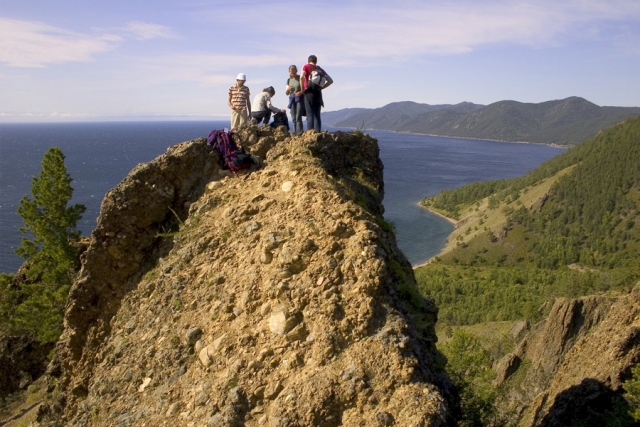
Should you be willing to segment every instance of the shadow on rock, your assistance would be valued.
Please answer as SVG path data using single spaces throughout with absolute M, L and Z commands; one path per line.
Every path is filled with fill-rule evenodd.
M 599 381 L 591 378 L 586 378 L 578 385 L 573 386 L 558 394 L 550 410 L 540 423 L 540 427 L 563 427 L 570 426 L 591 427 L 614 426 L 634 426 L 638 424 L 628 415 L 629 406 L 622 396 Z

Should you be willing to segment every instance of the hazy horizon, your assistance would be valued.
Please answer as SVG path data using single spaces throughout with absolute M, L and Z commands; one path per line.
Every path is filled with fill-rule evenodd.
M 349 108 L 375 108 L 403 100 L 429 104 L 455 104 L 465 101 L 486 105 L 503 100 L 536 103 L 578 95 L 600 106 L 639 106 L 640 87 L 640 3 L 635 0 L 491 1 L 456 0 L 444 3 L 433 0 L 415 0 L 399 3 L 352 0 L 298 3 L 302 18 L 294 19 L 290 2 L 215 1 L 186 0 L 178 3 L 143 0 L 136 2 L 51 2 L 40 0 L 0 0 L 0 118 L 1 122 L 171 119 L 204 120 L 228 117 L 227 92 L 239 72 L 245 73 L 252 97 L 270 85 L 277 90 L 272 103 L 280 109 L 287 105 L 284 87 L 291 63 L 301 68 L 311 53 L 336 82 L 324 94 L 326 112 Z

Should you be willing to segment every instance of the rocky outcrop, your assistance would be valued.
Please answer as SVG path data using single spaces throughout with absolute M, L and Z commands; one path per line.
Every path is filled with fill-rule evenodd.
M 47 365 L 47 356 L 53 348 L 53 344 L 43 344 L 32 337 L 28 335 L 14 335 L 12 336 L 0 336 L 0 398 L 4 398 L 8 395 L 17 391 L 24 389 L 45 372 Z
M 48 372 L 59 377 L 58 387 L 39 415 L 42 425 L 112 426 L 141 425 L 273 426 L 432 426 L 453 424 L 453 405 L 446 376 L 437 367 L 443 363 L 435 347 L 436 306 L 418 294 L 411 266 L 398 249 L 391 229 L 382 217 L 383 178 L 377 143 L 372 137 L 350 134 L 304 133 L 300 138 L 266 128 L 243 128 L 239 138 L 249 151 L 264 158 L 264 167 L 234 175 L 222 170 L 203 139 L 180 144 L 149 164 L 139 166 L 106 197 L 78 280 L 69 296 L 63 336 Z
M 162 242 L 160 234 L 169 230 L 185 216 L 190 203 L 198 198 L 203 192 L 209 176 L 215 171 L 218 156 L 207 147 L 206 141 L 202 139 L 188 142 L 169 148 L 166 153 L 148 164 L 139 165 L 114 189 L 107 193 L 102 203 L 97 226 L 92 233 L 89 247 L 82 257 L 82 266 L 78 281 L 71 287 L 65 314 L 63 334 L 57 346 L 56 355 L 48 371 L 53 374 L 61 373 L 60 388 L 70 391 L 64 400 L 70 403 L 87 395 L 89 379 L 95 363 L 95 353 L 111 332 L 111 320 L 120 308 L 122 298 L 135 288 L 144 270 L 143 266 L 157 258 Z
M 548 317 L 537 325 L 527 334 L 514 353 L 507 355 L 497 366 L 498 384 L 503 392 L 498 406 L 503 413 L 519 418 L 521 426 L 556 425 L 566 425 L 567 420 L 575 421 L 585 414 L 584 408 L 596 408 L 611 403 L 612 397 L 621 392 L 622 381 L 629 376 L 631 367 L 640 360 L 640 284 L 628 296 L 619 297 L 591 296 L 573 300 L 560 299 L 556 301 Z

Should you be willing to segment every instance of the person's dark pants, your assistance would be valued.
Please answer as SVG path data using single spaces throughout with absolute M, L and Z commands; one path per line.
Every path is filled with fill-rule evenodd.
M 294 134 L 299 136 L 303 131 L 302 115 L 302 111 L 304 106 L 303 103 L 303 99 L 298 102 L 292 102 L 290 112 L 293 124 Z
M 317 133 L 321 132 L 321 105 L 313 106 L 311 105 L 315 103 L 310 100 L 314 97 L 310 97 L 305 94 L 305 106 L 307 122 L 307 130 L 314 129 Z
M 272 114 L 271 110 L 267 110 L 263 111 L 252 111 L 252 118 L 256 120 L 258 123 L 262 120 L 264 124 L 268 124 L 271 118 L 271 114 Z

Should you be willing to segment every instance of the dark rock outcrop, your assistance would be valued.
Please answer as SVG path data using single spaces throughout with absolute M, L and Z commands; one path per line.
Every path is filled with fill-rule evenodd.
M 0 336 L 0 398 L 3 398 L 12 393 L 25 388 L 44 373 L 47 367 L 47 356 L 54 347 L 54 344 L 43 344 L 27 334 L 18 336 Z

